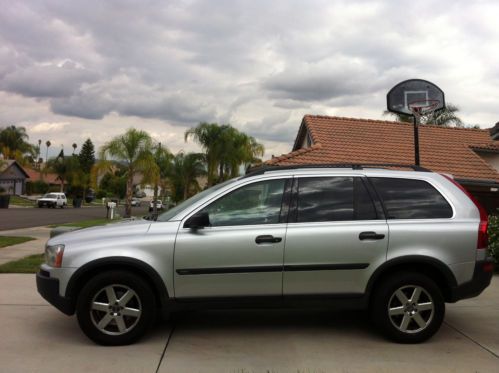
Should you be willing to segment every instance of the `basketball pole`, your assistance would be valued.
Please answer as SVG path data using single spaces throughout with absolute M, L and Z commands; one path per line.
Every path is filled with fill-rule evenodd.
M 415 164 L 416 166 L 420 166 L 419 147 L 419 126 L 420 118 L 419 116 L 416 112 L 413 117 L 414 133 L 414 142 L 415 160 Z

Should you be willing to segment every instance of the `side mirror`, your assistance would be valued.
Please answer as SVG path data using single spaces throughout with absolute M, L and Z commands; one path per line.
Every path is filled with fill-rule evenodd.
M 210 226 L 209 214 L 206 212 L 200 212 L 190 217 L 184 224 L 184 228 L 197 229 L 201 229 L 205 227 Z

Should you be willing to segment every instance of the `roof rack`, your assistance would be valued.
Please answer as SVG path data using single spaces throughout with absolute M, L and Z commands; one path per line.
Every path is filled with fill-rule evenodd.
M 420 166 L 409 164 L 401 164 L 383 163 L 361 164 L 351 163 L 349 164 L 339 163 L 337 164 L 309 164 L 297 165 L 275 166 L 259 166 L 247 169 L 246 174 L 242 177 L 248 177 L 263 174 L 270 171 L 291 170 L 296 169 L 319 168 L 350 168 L 356 170 L 361 170 L 365 168 L 388 168 L 392 167 L 403 168 L 409 168 L 415 171 L 422 172 L 431 172 L 431 170 Z

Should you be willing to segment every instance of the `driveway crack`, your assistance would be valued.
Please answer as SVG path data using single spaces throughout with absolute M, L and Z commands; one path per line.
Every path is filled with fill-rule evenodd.
M 496 358 L 499 359 L 499 355 L 497 354 L 493 351 L 475 340 L 471 337 L 450 324 L 446 321 L 444 321 L 444 325 L 445 324 L 449 327 L 463 336 L 492 355 Z
M 175 329 L 175 324 L 173 324 L 169 334 L 164 348 L 156 369 L 155 373 L 159 373 L 159 369 L 164 358 L 166 353 L 166 351 L 171 340 Z

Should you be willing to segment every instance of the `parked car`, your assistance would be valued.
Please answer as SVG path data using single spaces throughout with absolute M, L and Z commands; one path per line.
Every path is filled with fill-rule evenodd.
M 159 215 L 155 221 L 141 220 L 79 230 L 51 238 L 46 245 L 46 261 L 37 275 L 38 293 L 67 315 L 76 313 L 80 327 L 91 340 L 104 345 L 120 345 L 134 342 L 148 330 L 158 311 L 167 313 L 188 308 L 242 306 L 247 307 L 311 305 L 368 309 L 376 326 L 388 337 L 396 342 L 417 343 L 426 340 L 437 332 L 444 318 L 445 303 L 479 295 L 490 283 L 494 265 L 487 251 L 487 213 L 453 178 L 417 168 L 413 171 L 401 171 L 379 168 L 356 167 L 320 168 L 299 166 L 262 169 L 212 187 Z
M 146 193 L 143 191 L 142 191 L 139 190 L 135 192 L 135 196 L 138 198 L 142 198 L 146 197 Z
M 45 194 L 42 198 L 37 199 L 37 204 L 39 208 L 46 207 L 50 207 L 54 208 L 58 207 L 63 208 L 68 205 L 67 204 L 67 199 L 65 194 L 63 193 L 58 193 L 52 192 L 54 193 L 49 193 Z
M 95 191 L 91 188 L 89 188 L 86 193 L 85 197 L 85 201 L 86 203 L 90 203 L 95 200 L 96 196 Z
M 141 200 L 137 198 L 135 198 L 135 197 L 131 199 L 131 206 L 135 207 L 139 207 L 141 204 Z
M 156 203 L 156 207 L 157 211 L 160 211 L 164 209 L 164 206 L 162 201 L 160 200 L 156 200 L 155 203 Z M 149 212 L 152 212 L 154 208 L 154 201 L 151 201 L 149 205 Z

